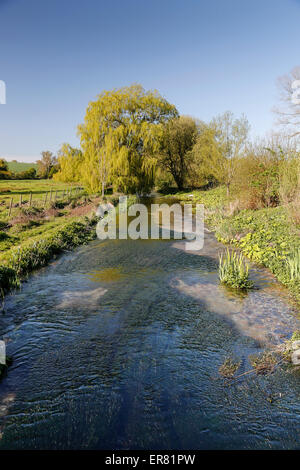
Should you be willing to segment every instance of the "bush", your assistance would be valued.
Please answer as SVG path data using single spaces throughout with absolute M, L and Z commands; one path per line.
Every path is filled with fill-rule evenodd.
M 249 269 L 242 254 L 238 254 L 235 252 L 230 252 L 227 248 L 227 252 L 225 256 L 222 254 L 219 259 L 219 278 L 222 283 L 230 287 L 237 289 L 248 289 L 253 287 L 253 282 L 249 280 Z

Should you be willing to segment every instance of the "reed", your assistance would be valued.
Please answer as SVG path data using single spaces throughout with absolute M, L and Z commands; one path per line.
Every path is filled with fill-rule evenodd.
M 221 254 L 219 258 L 219 278 L 221 282 L 226 285 L 235 289 L 243 289 L 241 290 L 249 289 L 253 287 L 253 282 L 249 278 L 249 268 L 245 261 L 243 255 L 236 252 L 232 252 L 227 249 L 227 251 L 225 254 Z

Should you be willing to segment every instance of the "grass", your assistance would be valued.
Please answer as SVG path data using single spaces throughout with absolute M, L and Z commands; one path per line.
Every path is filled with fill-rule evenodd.
M 32 191 L 37 197 L 37 204 L 31 208 L 28 203 L 16 206 L 10 218 L 5 211 L 0 209 L 0 292 L 2 296 L 11 289 L 19 286 L 23 277 L 32 271 L 47 264 L 54 256 L 66 250 L 88 242 L 96 237 L 95 225 L 98 219 L 92 214 L 100 202 L 98 195 L 89 196 L 83 192 L 65 196 L 63 199 L 53 200 L 45 206 L 44 199 L 46 192 L 50 190 L 60 191 L 76 186 L 44 180 L 38 181 L 32 180 L 0 181 L 0 191 L 6 188 L 18 198 L 23 194 L 28 194 Z M 115 204 L 119 201 L 112 195 L 107 198 Z M 135 201 L 134 195 L 128 199 L 128 206 Z M 0 208 L 3 197 L 3 190 L 0 199 Z
M 249 278 L 249 268 L 245 261 L 243 255 L 236 252 L 231 252 L 228 248 L 226 254 L 221 254 L 219 261 L 219 278 L 222 283 L 232 288 L 244 290 L 249 289 L 253 287 L 253 282 Z
M 238 248 L 245 256 L 256 263 L 269 269 L 281 283 L 288 287 L 296 300 L 300 303 L 300 279 L 298 275 L 298 260 L 300 247 L 299 226 L 291 221 L 288 206 L 282 206 L 254 210 L 248 209 L 232 214 L 230 210 L 231 200 L 227 198 L 225 188 L 221 186 L 214 189 L 205 191 L 180 192 L 172 195 L 184 202 L 203 203 L 205 207 L 205 222 L 215 233 L 216 238 L 222 243 L 231 245 Z M 189 197 L 193 193 L 193 198 Z
M 76 185 L 60 183 L 49 180 L 1 180 L 0 185 L 0 292 L 2 296 L 12 288 L 18 287 L 23 276 L 33 270 L 48 263 L 51 258 L 62 251 L 87 242 L 95 237 L 95 218 L 87 217 L 99 203 L 99 197 L 89 197 L 83 193 L 72 194 L 68 193 L 63 199 L 53 200 L 45 205 L 45 194 L 50 191 L 65 191 Z M 8 214 L 7 200 L 12 197 L 16 203 L 9 218 Z M 31 208 L 28 202 L 30 193 L 33 195 Z M 19 202 L 21 194 L 23 201 L 21 206 Z
M 17 173 L 29 170 L 31 168 L 35 168 L 37 171 L 37 164 L 35 163 L 30 163 L 14 161 L 10 161 L 12 162 L 7 162 L 8 164 L 8 169 L 14 173 Z

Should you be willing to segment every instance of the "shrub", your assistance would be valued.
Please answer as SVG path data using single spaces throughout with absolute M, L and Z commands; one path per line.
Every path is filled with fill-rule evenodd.
M 249 269 L 242 254 L 238 254 L 235 252 L 230 252 L 227 248 L 227 252 L 225 256 L 222 254 L 219 259 L 219 278 L 222 283 L 230 287 L 237 289 L 249 289 L 253 287 L 253 282 L 249 280 Z

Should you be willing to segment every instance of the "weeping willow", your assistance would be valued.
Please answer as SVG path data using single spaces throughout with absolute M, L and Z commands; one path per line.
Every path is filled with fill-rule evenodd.
M 126 193 L 148 193 L 153 186 L 157 159 L 156 155 L 159 150 L 160 142 L 163 132 L 163 127 L 166 122 L 178 115 L 176 108 L 165 100 L 157 91 L 145 91 L 139 84 L 104 92 L 98 96 L 97 100 L 89 103 L 83 124 L 78 127 L 82 150 L 82 162 L 80 166 L 80 179 L 92 191 L 104 191 L 105 187 L 112 185 L 114 190 Z
M 58 154 L 59 171 L 53 175 L 53 179 L 57 181 L 72 182 L 79 182 L 81 179 L 81 167 L 83 163 L 83 155 L 81 150 L 74 148 L 70 145 L 65 143 L 62 146 Z

